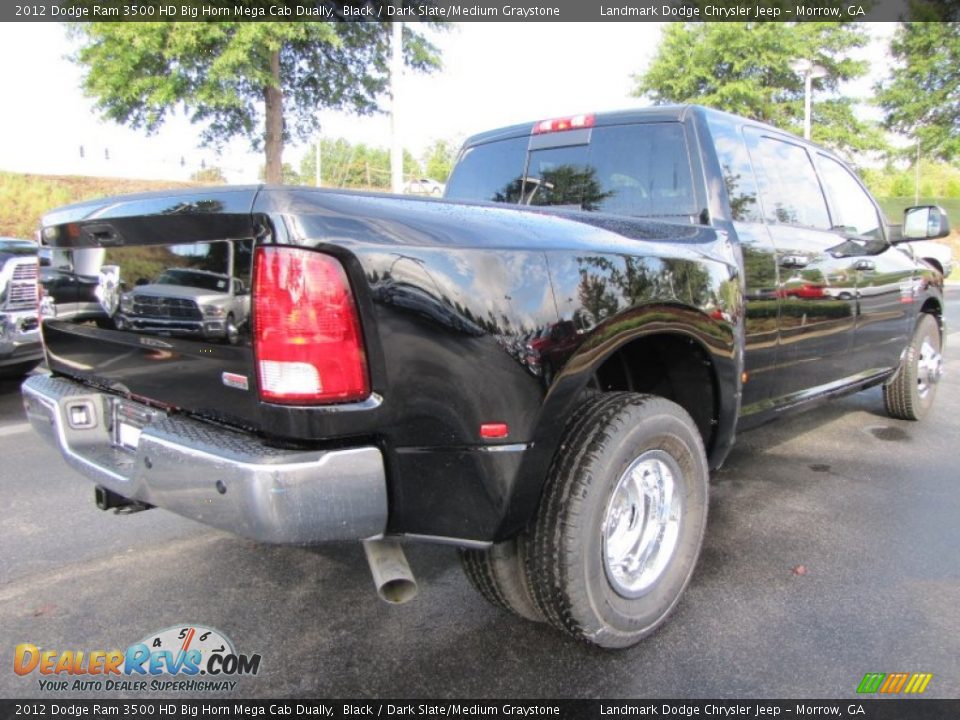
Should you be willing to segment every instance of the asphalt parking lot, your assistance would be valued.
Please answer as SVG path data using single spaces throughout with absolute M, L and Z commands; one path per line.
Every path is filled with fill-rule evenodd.
M 36 674 L 22 678 L 12 671 L 13 646 L 26 642 L 52 649 L 106 650 L 124 647 L 166 627 L 197 623 L 224 631 L 241 652 L 262 654 L 261 673 L 240 679 L 231 697 L 852 697 L 865 672 L 933 672 L 926 696 L 960 698 L 960 501 L 957 450 L 960 432 L 960 288 L 949 289 L 947 369 L 934 410 L 921 424 L 887 419 L 878 388 L 824 405 L 741 436 L 725 467 L 714 475 L 706 544 L 695 577 L 668 625 L 635 649 L 610 654 L 575 645 L 549 629 L 497 612 L 471 591 L 451 548 L 414 545 L 408 553 L 422 594 L 410 604 L 391 608 L 376 598 L 360 545 L 300 549 L 259 545 L 158 510 L 119 517 L 94 508 L 92 485 L 72 471 L 25 426 L 16 383 L 0 384 L 0 697 L 56 697 L 39 692 Z M 66 692 L 58 697 L 96 697 L 97 693 Z

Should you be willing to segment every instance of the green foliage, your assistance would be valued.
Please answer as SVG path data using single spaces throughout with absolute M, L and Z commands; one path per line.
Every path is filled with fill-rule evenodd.
M 451 173 L 457 157 L 458 145 L 449 140 L 438 139 L 431 144 L 422 157 L 422 161 L 425 176 L 436 181 L 445 183 Z
M 890 47 L 895 62 L 891 76 L 877 86 L 878 100 L 885 112 L 885 124 L 888 128 L 919 139 L 923 156 L 949 160 L 960 156 L 960 22 L 915 22 L 901 24 Z M 910 3 L 915 10 L 919 3 Z
M 861 172 L 864 182 L 875 197 L 913 197 L 915 192 L 916 174 L 913 166 L 902 169 L 890 166 L 882 169 L 866 169 Z M 921 162 L 920 185 L 921 195 L 930 197 L 951 198 L 960 198 L 960 168 L 944 163 Z
M 236 136 L 247 137 L 255 150 L 267 145 L 267 162 L 279 168 L 283 142 L 294 139 L 306 140 L 318 131 L 317 110 L 328 108 L 367 114 L 377 112 L 389 82 L 390 23 L 372 22 L 215 22 L 110 23 L 106 22 L 77 23 L 71 26 L 82 45 L 74 58 L 84 69 L 84 87 L 106 118 L 149 132 L 155 132 L 170 115 L 182 108 L 192 122 L 202 125 L 201 143 L 217 146 Z M 438 50 L 416 29 L 421 22 L 404 26 L 404 55 L 407 66 L 420 72 L 439 68 Z M 282 91 L 282 138 L 267 137 L 263 130 L 269 98 L 276 97 L 276 89 Z M 163 5 L 156 0 L 145 0 L 141 5 Z M 393 4 L 374 0 L 367 5 L 377 6 Z M 88 4 L 94 0 L 79 0 L 75 4 Z M 279 60 L 279 73 L 271 66 Z
M 915 185 L 915 181 L 909 177 L 909 175 L 905 173 L 899 173 L 894 179 L 891 185 L 889 193 L 890 195 L 899 197 L 909 195 L 914 189 Z
M 43 214 L 59 206 L 94 198 L 164 189 L 196 187 L 196 183 L 69 176 L 50 176 L 0 172 L 0 236 L 33 238 L 39 227 L 40 220 Z
M 187 267 L 189 259 L 172 254 L 165 246 L 130 246 L 132 247 L 111 248 L 106 251 L 105 264 L 120 265 L 123 269 L 123 276 L 131 286 L 137 280 L 153 281 L 165 270 L 171 267 Z
M 751 320 L 783 317 L 788 318 L 803 318 L 810 313 L 810 305 L 808 301 L 788 299 L 780 300 L 755 300 L 746 304 L 746 314 Z M 817 302 L 817 314 L 824 317 L 835 318 L 847 317 L 852 313 L 849 304 L 844 301 L 833 301 L 824 299 Z
M 864 151 L 884 148 L 883 137 L 877 128 L 857 118 L 853 111 L 853 99 L 840 95 L 840 83 L 862 77 L 868 69 L 866 62 L 849 59 L 849 51 L 866 45 L 868 37 L 862 26 L 854 23 L 805 22 L 799 23 L 718 22 L 714 23 L 669 23 L 664 26 L 662 40 L 647 72 L 633 76 L 636 82 L 634 95 L 648 97 L 656 103 L 697 103 L 745 116 L 796 132 L 802 132 L 804 109 L 804 81 L 791 67 L 791 62 L 800 58 L 808 59 L 827 69 L 827 76 L 813 80 L 813 140 L 843 150 Z
M 221 168 L 215 167 L 204 168 L 192 173 L 190 177 L 190 181 L 208 184 L 226 184 L 227 180 Z
M 298 173 L 291 163 L 285 162 L 282 165 L 282 184 L 287 185 L 297 185 L 304 184 L 299 173 Z M 258 173 L 259 181 L 266 182 L 266 166 L 261 166 Z
M 389 149 L 358 144 L 353 144 L 342 138 L 336 139 L 322 139 L 321 144 L 321 162 L 322 186 L 327 187 L 389 190 L 391 185 L 390 154 Z M 316 144 L 314 143 L 302 159 L 300 166 L 300 183 L 307 185 L 314 185 L 316 180 Z M 411 178 L 420 175 L 420 166 L 409 151 L 404 150 L 403 165 L 404 178 Z
M 882 197 L 877 199 L 888 220 L 893 223 L 898 224 L 902 222 L 904 209 L 915 205 L 913 192 L 909 195 L 900 197 Z M 960 199 L 920 195 L 919 204 L 924 205 L 937 205 L 943 208 L 948 214 L 951 228 L 956 232 L 960 227 Z

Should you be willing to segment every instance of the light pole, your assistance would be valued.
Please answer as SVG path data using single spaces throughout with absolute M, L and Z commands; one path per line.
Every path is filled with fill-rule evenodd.
M 914 205 L 919 205 L 920 189 L 920 139 L 918 135 L 916 142 L 915 180 L 915 200 Z
M 315 187 L 321 187 L 322 183 L 322 149 L 321 145 L 322 139 L 322 132 L 321 127 L 318 122 L 318 127 L 315 147 L 316 151 L 315 174 Z
M 792 70 L 804 78 L 805 96 L 804 138 L 810 140 L 811 134 L 812 79 L 816 78 L 824 77 L 828 74 L 826 69 L 822 66 L 814 63 L 808 59 L 800 59 L 791 62 L 790 66 Z
M 394 21 L 391 25 L 391 58 L 390 71 L 391 93 L 391 189 L 393 193 L 403 193 L 403 153 L 399 127 L 399 88 L 403 67 L 402 34 L 403 26 L 401 22 Z

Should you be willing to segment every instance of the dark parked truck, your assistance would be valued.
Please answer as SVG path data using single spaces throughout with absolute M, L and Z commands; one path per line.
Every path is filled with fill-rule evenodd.
M 491 603 L 605 648 L 631 645 L 663 623 L 691 577 L 706 528 L 709 470 L 720 466 L 739 431 L 817 399 L 882 384 L 887 410 L 896 418 L 919 419 L 931 405 L 942 368 L 942 276 L 898 247 L 899 241 L 945 235 L 946 215 L 932 206 L 909 209 L 902 229 L 887 226 L 877 205 L 848 167 L 829 152 L 765 125 L 697 107 L 675 107 L 568 118 L 488 132 L 467 141 L 441 201 L 285 187 L 247 187 L 114 198 L 61 208 L 44 217 L 44 240 L 57 248 L 101 248 L 119 301 L 104 304 L 114 321 L 138 281 L 178 268 L 234 279 L 250 289 L 249 318 L 237 318 L 235 343 L 133 324 L 47 319 L 42 326 L 50 372 L 24 384 L 26 410 L 36 429 L 59 447 L 69 465 L 96 482 L 100 507 L 137 509 L 155 506 L 262 541 L 286 543 L 362 540 L 381 596 L 402 602 L 416 591 L 401 545 L 405 540 L 456 544 L 470 580 Z

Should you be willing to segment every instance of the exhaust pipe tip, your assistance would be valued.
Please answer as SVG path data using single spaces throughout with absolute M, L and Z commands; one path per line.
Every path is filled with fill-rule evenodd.
M 387 582 L 377 588 L 378 594 L 381 599 L 389 604 L 403 604 L 413 599 L 418 593 L 418 587 L 416 582 L 412 579 L 402 579 L 398 578 Z
M 418 587 L 401 546 L 396 540 L 377 539 L 363 541 L 364 549 L 378 595 L 381 599 L 390 604 L 401 604 L 411 601 L 418 593 Z

